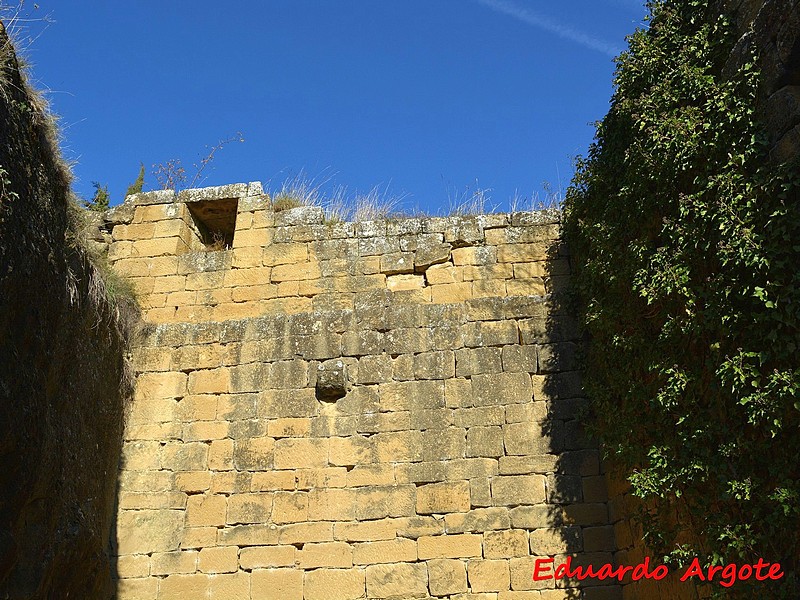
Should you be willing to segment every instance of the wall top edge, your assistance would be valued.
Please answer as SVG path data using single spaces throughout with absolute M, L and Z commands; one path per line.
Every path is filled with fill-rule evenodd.
M 110 209 L 104 213 L 105 223 L 112 225 L 130 223 L 137 206 L 179 204 L 228 199 L 239 199 L 239 212 L 259 210 L 271 210 L 269 199 L 265 194 L 261 181 L 250 182 L 181 190 L 155 190 L 127 196 L 123 203 Z M 402 221 L 413 220 L 425 222 L 435 222 L 456 223 L 474 220 L 478 221 L 482 227 L 513 226 L 529 226 L 561 223 L 561 210 L 557 208 L 545 208 L 539 210 L 441 216 L 431 215 L 414 216 L 402 215 L 390 215 L 378 221 Z M 300 206 L 278 212 L 280 218 L 277 224 L 284 225 L 299 225 L 320 224 L 325 221 L 324 209 L 318 206 Z

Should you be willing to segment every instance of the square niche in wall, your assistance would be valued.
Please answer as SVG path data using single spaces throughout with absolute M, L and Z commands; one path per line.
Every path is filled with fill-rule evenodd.
M 203 200 L 187 203 L 188 209 L 192 217 L 200 239 L 208 250 L 221 250 L 230 249 L 233 244 L 238 204 L 238 199 L 234 198 Z

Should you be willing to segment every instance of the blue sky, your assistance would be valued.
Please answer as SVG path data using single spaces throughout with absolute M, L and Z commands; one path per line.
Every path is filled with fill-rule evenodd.
M 571 157 L 586 152 L 594 131 L 592 123 L 605 115 L 612 91 L 613 57 L 626 46 L 624 37 L 642 25 L 646 11 L 639 0 L 344 0 L 136 1 L 41 0 L 25 3 L 23 14 L 34 18 L 18 36 L 32 65 L 33 84 L 45 90 L 62 123 L 65 156 L 74 163 L 77 193 L 91 197 L 93 180 L 108 185 L 115 204 L 136 176 L 140 161 L 147 167 L 146 189 L 158 189 L 151 167 L 179 158 L 192 178 L 193 166 L 219 141 L 241 132 L 245 141 L 226 144 L 204 171 L 202 185 L 261 180 L 274 188 L 301 171 L 328 186 L 343 185 L 353 192 L 379 186 L 405 198 L 406 209 L 442 212 L 477 189 L 487 190 L 491 205 L 507 208 L 511 196 L 543 198 L 542 182 L 565 188 L 572 174 Z

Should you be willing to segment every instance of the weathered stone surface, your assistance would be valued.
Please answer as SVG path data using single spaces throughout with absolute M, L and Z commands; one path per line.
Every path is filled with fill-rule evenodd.
M 578 372 L 580 333 L 561 306 L 542 296 L 570 273 L 557 215 L 497 215 L 323 224 L 320 210 L 306 207 L 273 213 L 265 199 L 239 196 L 232 250 L 212 253 L 220 258 L 163 255 L 141 259 L 130 256 L 135 244 L 149 253 L 164 253 L 163 238 L 194 244 L 184 204 L 138 206 L 131 223 L 116 230 L 117 262 L 148 298 L 145 318 L 156 325 L 136 352 L 139 386 L 131 415 L 120 482 L 122 512 L 171 511 L 184 515 L 177 546 L 151 553 L 147 565 L 134 554 L 120 555 L 121 588 L 149 590 L 143 582 L 165 576 L 170 593 L 311 599 L 449 597 L 453 600 L 513 600 L 561 590 L 530 580 L 532 552 L 613 552 L 615 542 L 598 455 L 575 419 L 585 401 Z

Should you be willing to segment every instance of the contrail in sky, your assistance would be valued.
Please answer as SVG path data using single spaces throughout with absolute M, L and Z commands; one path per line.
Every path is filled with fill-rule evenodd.
M 598 51 L 611 57 L 615 57 L 620 53 L 620 49 L 611 44 L 544 17 L 526 8 L 506 0 L 476 0 L 480 3 L 495 11 L 508 15 L 518 20 L 538 28 L 543 29 L 560 37 L 574 42 L 592 50 Z

